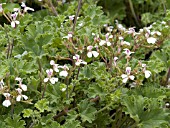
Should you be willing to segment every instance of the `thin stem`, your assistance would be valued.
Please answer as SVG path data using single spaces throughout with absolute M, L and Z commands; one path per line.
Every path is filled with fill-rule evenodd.
M 75 28 L 77 20 L 78 14 L 79 16 L 79 10 L 80 12 L 82 0 L 79 0 L 78 7 L 74 21 L 74 22 L 72 30 L 73 34 L 75 29 Z
M 42 95 L 42 99 L 43 99 L 45 94 L 47 83 L 46 85 L 45 83 L 44 88 Z
M 5 32 L 8 43 L 7 55 L 6 58 L 8 59 L 9 58 L 10 50 L 10 42 L 8 34 L 6 30 L 5 31 Z
M 129 0 L 129 3 L 131 11 L 136 23 L 137 23 L 138 26 L 140 26 L 139 22 L 138 21 L 137 17 L 134 10 L 133 4 L 131 0 Z
M 4 17 L 11 23 L 11 21 L 5 13 L 3 12 Z
M 11 58 L 12 54 L 12 53 L 14 45 L 14 39 L 12 39 L 12 42 L 10 50 L 10 55 L 9 55 Z
M 58 13 L 55 8 L 51 0 L 48 0 L 48 1 L 53 12 L 57 17 L 58 15 Z
M 167 74 L 166 82 L 167 86 L 169 84 L 170 74 L 170 66 Z
M 39 57 L 37 57 L 37 62 L 39 67 L 39 71 L 40 83 L 39 82 L 40 89 L 40 93 L 42 90 L 42 64 Z

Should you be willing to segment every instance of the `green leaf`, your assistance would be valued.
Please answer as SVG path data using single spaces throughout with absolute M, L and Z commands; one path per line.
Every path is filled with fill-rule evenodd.
M 35 106 L 40 112 L 44 112 L 46 109 L 48 111 L 49 110 L 48 103 L 49 105 L 49 101 L 46 99 L 42 99 L 38 101 L 35 105 Z
M 132 96 L 127 96 L 123 98 L 122 99 L 122 104 L 125 106 L 123 110 L 126 114 L 130 114 L 130 117 L 134 119 L 140 128 L 153 128 L 160 127 L 162 123 L 163 124 L 168 124 L 168 121 L 166 120 L 169 114 L 162 108 L 161 107 L 159 102 L 157 99 L 153 99 L 145 98 L 139 95 L 140 96 L 134 95 L 130 95 Z
M 89 121 L 87 122 L 92 123 L 93 120 L 95 120 L 95 115 L 94 115 L 96 111 L 96 110 L 92 105 L 92 103 L 89 103 L 88 100 L 83 100 L 83 102 L 82 100 L 78 106 L 79 106 L 79 111 L 81 118 L 82 122 Z
M 14 113 L 13 118 L 9 117 L 5 119 L 5 123 L 6 122 L 9 127 L 10 125 L 10 128 L 25 128 L 26 123 L 25 122 L 24 120 L 21 120 L 21 116 L 15 114 Z
M 33 110 L 29 109 L 25 109 L 22 111 L 23 115 L 24 118 L 28 118 L 31 117 L 32 113 L 33 115 Z

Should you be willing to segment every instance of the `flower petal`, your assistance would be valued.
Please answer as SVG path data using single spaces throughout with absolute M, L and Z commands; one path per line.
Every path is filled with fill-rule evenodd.
M 23 91 L 27 91 L 27 86 L 25 84 L 21 84 L 20 87 L 21 87 Z
M 92 56 L 92 52 L 88 52 L 87 55 L 90 59 Z
M 17 102 L 21 101 L 22 96 L 20 95 L 18 95 L 16 99 L 16 101 L 19 101 Z
M 11 104 L 10 100 L 6 100 L 4 101 L 3 101 L 2 105 L 6 107 L 9 107 Z
M 99 53 L 96 51 L 92 51 L 92 53 L 95 58 L 98 57 Z
M 145 73 L 145 78 L 149 78 L 151 74 L 152 73 L 148 70 L 146 70 Z

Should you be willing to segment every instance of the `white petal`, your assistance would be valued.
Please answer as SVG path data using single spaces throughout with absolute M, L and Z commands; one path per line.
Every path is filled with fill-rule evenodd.
M 151 74 L 152 73 L 148 70 L 146 70 L 145 73 L 145 78 L 149 78 Z
M 17 24 L 21 23 L 19 21 L 15 21 L 16 25 Z
M 44 81 L 45 83 L 48 82 L 49 78 L 45 78 Z
M 22 95 L 22 97 L 26 100 L 29 98 L 25 95 Z
M 134 80 L 135 77 L 132 75 L 131 75 L 128 77 L 132 80 Z
M 107 42 L 107 46 L 111 46 L 111 43 L 109 42 Z
M 3 93 L 3 94 L 6 98 L 11 96 L 10 95 L 9 93 L 8 93 Z
M 11 22 L 11 27 L 15 28 L 15 24 L 16 25 L 14 21 Z
M 17 81 L 21 81 L 21 78 L 20 77 L 16 77 L 15 80 Z
M 68 74 L 68 72 L 66 71 L 62 71 L 58 74 L 61 76 L 62 76 L 66 77 Z
M 101 46 L 102 46 L 107 42 L 105 40 L 101 40 L 99 44 Z
M 19 101 L 17 102 L 21 101 L 21 97 L 23 96 L 19 95 L 18 95 L 16 99 L 16 101 Z
M 122 74 L 121 76 L 123 79 L 128 77 L 127 76 L 126 74 Z
M 54 59 L 53 61 L 52 59 L 50 62 L 50 65 L 54 65 L 55 63 Z
M 122 82 L 125 83 L 127 82 L 128 78 L 124 78 Z
M 157 41 L 156 38 L 150 37 L 147 39 L 147 42 L 153 44 Z
M 80 62 L 78 60 L 75 64 L 75 65 L 80 66 Z
M 95 58 L 98 57 L 99 53 L 96 51 L 92 51 L 92 53 Z
M 6 100 L 4 101 L 3 101 L 2 105 L 6 107 L 9 107 L 11 104 L 10 100 Z
M 27 86 L 23 84 L 21 84 L 21 87 L 23 91 L 27 91 Z
M 87 55 L 90 59 L 92 56 L 92 52 L 88 52 Z
M 58 82 L 58 78 L 52 77 L 50 80 L 51 83 L 54 84 L 56 83 L 54 82 Z
M 87 50 L 90 50 L 94 47 L 90 45 L 90 46 L 87 47 Z

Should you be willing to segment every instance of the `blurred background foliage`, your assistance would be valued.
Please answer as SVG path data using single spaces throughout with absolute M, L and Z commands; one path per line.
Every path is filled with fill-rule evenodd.
M 164 16 L 165 18 L 166 12 L 169 8 L 170 10 L 170 0 L 83 0 L 83 2 L 88 2 L 89 4 L 93 4 L 97 3 L 97 5 L 102 6 L 103 10 L 110 20 L 111 25 L 112 24 L 117 20 L 128 27 L 134 27 L 134 26 L 138 29 L 148 25 L 152 23 L 157 20 L 162 19 Z M 33 8 L 37 11 L 39 10 L 48 8 L 49 10 L 49 0 L 42 0 L 41 2 L 37 0 L 0 0 L 0 3 L 9 2 L 13 3 L 17 3 L 21 4 L 21 2 L 26 2 L 26 5 Z M 53 4 L 55 8 L 56 6 L 59 12 L 61 6 L 63 6 L 65 8 L 67 8 L 69 6 L 69 2 L 74 1 L 78 1 L 76 0 L 51 0 L 51 1 Z M 5 19 L 2 15 L 0 18 L 0 22 L 1 24 L 5 22 Z

